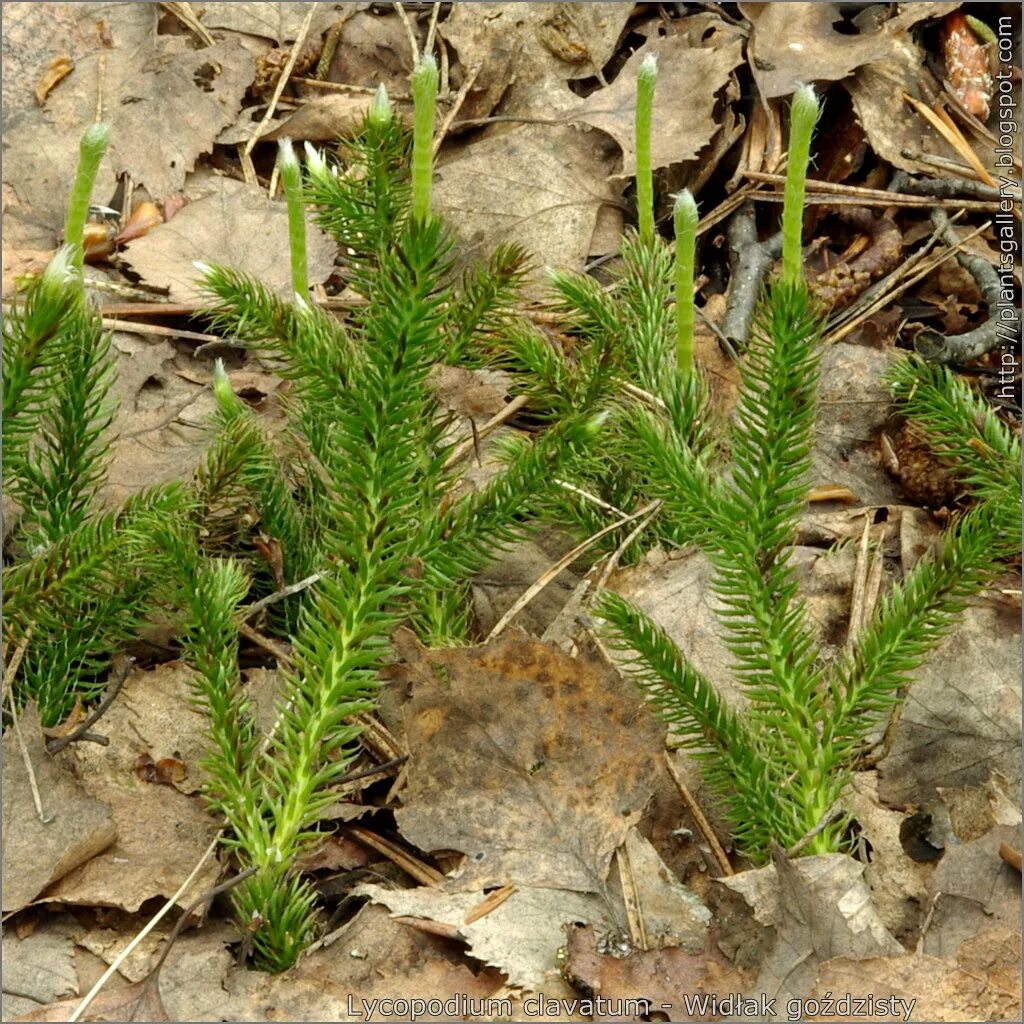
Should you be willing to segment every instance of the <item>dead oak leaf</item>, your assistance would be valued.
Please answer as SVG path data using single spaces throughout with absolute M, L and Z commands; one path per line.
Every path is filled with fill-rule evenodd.
M 988 929 L 962 943 L 954 958 L 944 959 L 914 952 L 894 957 L 855 961 L 839 958 L 821 965 L 813 995 L 821 1007 L 834 1007 L 834 1014 L 805 1017 L 809 1021 L 847 1021 L 852 1018 L 844 1012 L 850 1008 L 840 1001 L 843 993 L 873 993 L 876 1007 L 886 1000 L 901 999 L 914 1020 L 939 1022 L 976 1021 L 1017 1021 L 1021 1019 L 1021 988 L 1020 984 L 1021 938 L 1019 925 L 1011 928 L 999 927 Z M 893 1014 L 876 1013 L 856 1017 L 861 1021 L 893 1021 Z
M 632 10 L 630 5 L 619 3 L 507 3 L 455 3 L 449 17 L 440 25 L 439 32 L 456 51 L 463 69 L 476 69 L 476 76 L 462 111 L 463 118 L 488 116 L 501 101 L 504 115 L 551 117 L 553 109 L 561 112 L 575 107 L 579 100 L 566 86 L 567 80 L 596 76 L 613 56 Z
M 454 849 L 469 855 L 457 884 L 463 890 L 510 883 L 588 892 L 601 891 L 612 855 L 652 797 L 663 733 L 632 688 L 594 656 L 576 659 L 541 642 L 514 633 L 482 647 L 420 652 L 420 657 L 434 672 L 431 681 L 416 680 L 405 723 L 411 761 L 404 807 L 395 814 L 404 837 L 424 850 Z M 396 666 L 396 674 L 417 679 L 418 667 Z
M 591 94 L 575 116 L 579 119 L 606 132 L 616 140 L 623 152 L 622 174 L 629 177 L 635 173 L 635 127 L 636 83 L 639 66 L 650 52 L 658 56 L 659 74 L 653 104 L 651 147 L 652 167 L 657 168 L 692 159 L 710 142 L 718 129 L 714 114 L 719 90 L 727 84 L 733 69 L 743 62 L 742 44 L 739 38 L 714 48 L 693 47 L 686 35 L 680 34 L 653 42 L 634 53 L 611 85 Z M 686 97 L 686 103 L 680 103 L 679 97 Z
M 218 178 L 211 181 L 209 192 L 184 208 L 177 216 L 126 247 L 124 258 L 148 284 L 169 288 L 171 302 L 191 302 L 203 297 L 193 261 L 223 264 L 257 279 L 270 289 L 283 295 L 290 295 L 291 289 L 287 213 L 284 203 L 271 201 L 265 193 L 230 179 Z M 335 247 L 328 237 L 310 224 L 307 229 L 307 253 L 310 283 L 325 281 L 332 270 Z

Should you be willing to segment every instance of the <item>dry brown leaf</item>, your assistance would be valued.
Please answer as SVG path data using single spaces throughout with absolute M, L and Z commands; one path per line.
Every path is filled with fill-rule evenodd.
M 620 200 L 607 181 L 617 161 L 615 147 L 600 134 L 567 127 L 527 125 L 502 134 L 485 137 L 440 163 L 435 182 L 435 209 L 449 220 L 460 241 L 460 253 L 468 260 L 483 261 L 499 243 L 519 242 L 533 258 L 538 279 L 544 265 L 579 270 L 589 253 L 599 210 L 606 204 L 616 206 Z
M 368 10 L 357 10 L 345 23 L 326 77 L 328 81 L 374 89 L 383 82 L 390 95 L 409 94 L 408 75 L 412 69 L 413 59 L 407 33 L 399 17 L 393 11 L 383 14 Z M 348 8 L 368 6 L 347 4 Z
M 222 263 L 234 270 L 253 276 L 271 290 L 289 297 L 291 290 L 287 211 L 284 203 L 270 200 L 265 193 L 230 179 L 218 178 L 210 182 L 210 191 L 181 210 L 171 222 L 162 225 L 126 247 L 125 259 L 148 284 L 169 288 L 171 301 L 186 302 L 199 300 L 203 294 L 198 285 L 199 273 L 192 262 Z M 336 248 L 330 239 L 310 223 L 307 232 L 309 279 L 311 284 L 323 283 L 331 273 Z
M 210 150 L 219 130 L 234 119 L 253 74 L 253 59 L 237 40 L 225 39 L 210 47 L 192 49 L 188 40 L 179 36 L 161 36 L 133 50 L 117 49 L 83 57 L 64 86 L 51 94 L 44 108 L 27 113 L 5 132 L 6 153 L 3 174 L 35 219 L 55 232 L 60 229 L 77 162 L 79 136 L 96 117 L 96 96 L 102 74 L 103 115 L 110 127 L 110 146 L 92 195 L 95 201 L 107 204 L 112 197 L 115 175 L 126 171 L 136 184 L 144 184 L 154 198 L 181 190 L 199 155 Z
M 457 885 L 468 890 L 512 883 L 590 892 L 601 891 L 611 857 L 651 797 L 663 729 L 649 715 L 632 688 L 595 657 L 572 659 L 557 649 L 512 633 L 483 647 L 420 652 L 420 658 L 435 672 L 433 681 L 416 681 L 405 724 L 410 753 L 409 784 L 396 817 L 403 836 L 423 850 L 452 849 L 468 854 Z M 416 677 L 417 669 L 398 666 L 395 674 Z
M 963 163 L 963 159 L 904 98 L 905 93 L 930 105 L 943 90 L 927 67 L 927 54 L 905 32 L 894 35 L 896 44 L 890 56 L 861 68 L 844 86 L 850 95 L 854 110 L 870 145 L 877 155 L 895 167 L 913 174 L 936 175 L 936 167 L 918 156 L 934 156 Z M 971 134 L 970 143 L 982 164 L 991 172 L 995 171 L 995 149 L 991 141 Z M 951 8 L 957 5 L 936 3 L 919 7 Z
M 838 958 L 821 965 L 813 994 L 823 1008 L 830 994 L 835 1012 L 803 1018 L 815 1021 L 893 1021 L 893 1013 L 862 1013 L 852 1018 L 849 1012 L 853 1006 L 837 1004 L 843 993 L 871 994 L 877 1002 L 895 998 L 903 1001 L 904 1019 L 940 1022 L 985 1021 L 1017 1021 L 1021 1019 L 1021 988 L 1020 984 L 1021 937 L 1019 927 L 1012 929 L 991 928 L 962 944 L 954 959 L 941 959 L 926 955 L 908 954 L 896 957 L 854 961 Z
M 301 141 L 336 143 L 339 138 L 350 138 L 358 131 L 369 108 L 371 96 L 361 93 L 330 93 L 311 97 L 293 113 L 277 121 L 260 138 L 269 141 L 284 138 Z M 232 136 L 232 141 L 240 140 L 240 136 Z M 223 135 L 220 141 L 227 141 Z
M 186 796 L 167 786 L 155 786 L 137 779 L 135 767 L 140 752 L 155 760 L 179 753 L 185 756 L 190 776 L 183 788 L 192 791 L 200 777 L 198 762 L 206 748 L 204 716 L 190 703 L 186 671 L 179 665 L 169 665 L 152 672 L 135 671 L 102 721 L 102 730 L 110 739 L 108 747 L 77 743 L 60 756 L 73 769 L 85 791 L 111 805 L 118 839 L 107 851 L 81 865 L 45 893 L 42 901 L 97 906 L 113 906 L 133 913 L 149 898 L 172 896 L 197 863 L 217 830 L 217 822 L 206 812 L 199 798 Z M 192 891 L 181 898 L 185 906 L 201 891 L 215 884 L 221 867 L 213 859 L 196 881 Z
M 46 753 L 37 707 L 30 703 L 19 716 L 19 728 L 31 761 L 44 813 L 51 819 L 45 825 L 38 816 L 22 754 L 13 727 L 7 729 L 3 737 L 3 909 L 5 914 L 16 912 L 29 904 L 47 887 L 112 845 L 117 835 L 116 820 L 110 805 L 78 784 L 65 768 Z
M 368 905 L 362 908 L 333 945 L 304 958 L 287 974 L 270 975 L 235 966 L 223 943 L 230 937 L 223 928 L 211 935 L 208 928 L 181 937 L 172 949 L 160 975 L 159 994 L 171 1019 L 181 1021 L 222 1020 L 252 1021 L 311 1020 L 333 1021 L 382 1019 L 379 1005 L 375 1014 L 371 1001 L 389 998 L 449 999 L 460 994 L 478 1001 L 494 994 L 501 984 L 501 976 L 489 969 L 473 973 L 453 945 L 392 920 L 383 908 Z M 435 1019 L 453 1019 L 446 1013 Z
M 355 892 L 383 905 L 396 917 L 414 917 L 447 925 L 467 943 L 469 953 L 479 960 L 502 971 L 512 985 L 536 989 L 559 975 L 558 951 L 565 941 L 565 926 L 579 922 L 589 924 L 604 932 L 621 927 L 621 921 L 610 920 L 608 901 L 598 896 L 565 890 L 517 886 L 513 894 L 489 913 L 467 925 L 466 917 L 485 898 L 482 891 L 447 893 L 428 887 L 393 891 L 380 885 L 367 884 L 358 887 Z
M 886 930 L 872 904 L 864 877 L 864 865 L 842 854 L 825 854 L 789 861 L 779 852 L 770 866 L 719 879 L 720 884 L 744 897 L 758 923 L 774 925 L 775 943 L 761 965 L 755 993 L 783 1002 L 809 994 L 819 963 L 840 956 L 856 959 L 902 954 L 903 948 Z
M 873 772 L 856 773 L 849 800 L 849 807 L 864 839 L 871 847 L 870 861 L 865 870 L 865 878 L 871 890 L 872 900 L 885 927 L 901 942 L 913 941 L 923 921 L 929 902 L 927 882 L 933 865 L 920 863 L 907 856 L 901 838 L 901 827 L 907 815 L 878 805 L 877 774 Z
M 813 483 L 845 486 L 856 495 L 861 506 L 876 506 L 901 504 L 901 492 L 895 480 L 883 469 L 878 458 L 877 437 L 892 415 L 891 395 L 884 378 L 896 357 L 892 350 L 876 350 L 841 342 L 826 347 L 822 355 L 820 388 L 818 398 L 812 476 Z
M 195 368 L 197 361 L 184 347 L 179 348 L 169 341 L 118 332 L 113 335 L 113 348 L 117 357 L 117 378 L 112 392 L 118 413 L 112 428 L 113 454 L 104 495 L 109 502 L 117 502 L 147 486 L 171 480 L 188 479 L 201 458 L 210 440 L 210 426 L 215 407 L 211 387 L 199 381 L 209 381 L 208 363 L 203 364 L 204 376 L 196 380 L 197 374 L 186 372 Z
M 622 176 L 633 176 L 636 168 L 634 144 L 635 128 L 636 81 L 639 65 L 650 52 L 658 55 L 659 71 L 652 118 L 651 157 L 653 169 L 693 159 L 711 140 L 718 129 L 714 114 L 719 92 L 728 82 L 733 69 L 743 62 L 741 39 L 727 37 L 715 48 L 692 47 L 687 36 L 681 33 L 651 43 L 634 53 L 611 85 L 590 95 L 575 117 L 606 132 L 616 140 L 623 152 Z M 683 95 L 688 99 L 684 105 L 678 101 Z
M 836 81 L 846 77 L 859 67 L 891 56 L 894 46 L 892 37 L 885 27 L 861 34 L 838 33 L 832 26 L 844 18 L 837 4 L 804 2 L 786 4 L 743 2 L 738 7 L 753 26 L 747 55 L 761 95 L 765 100 L 793 93 L 799 85 L 822 81 Z
M 243 4 L 232 2 L 203 2 L 193 6 L 201 12 L 200 19 L 204 27 L 221 29 L 269 38 L 279 45 L 294 41 L 308 13 L 310 3 L 298 2 L 247 2 Z M 367 4 L 333 3 L 322 2 L 314 14 L 307 37 L 307 41 L 317 38 L 324 33 L 346 8 L 368 6 Z
M 502 113 L 510 115 L 552 117 L 578 106 L 579 100 L 566 86 L 566 81 L 598 75 L 613 55 L 631 12 L 631 5 L 619 3 L 510 3 L 457 3 L 438 31 L 456 51 L 463 69 L 478 68 L 478 74 L 461 115 L 466 118 L 488 116 L 502 100 Z
M 746 989 L 748 980 L 725 960 L 712 943 L 706 951 L 691 954 L 679 948 L 622 951 L 606 949 L 599 952 L 597 937 L 592 926 L 568 928 L 566 975 L 582 990 L 616 1003 L 620 1000 L 646 1000 L 649 1006 L 649 1013 L 643 1017 L 636 1016 L 625 1019 L 669 1019 L 673 1021 L 718 1020 L 719 1015 L 694 1013 L 689 1001 L 699 1005 L 703 996 L 713 995 L 723 997 Z M 624 1019 L 620 1016 L 610 1018 L 594 1016 L 593 1020 Z
M 39 1005 L 69 996 L 78 991 L 78 979 L 75 967 L 74 940 L 81 928 L 70 915 L 57 915 L 46 919 L 29 934 L 19 938 L 14 927 L 5 927 L 3 934 L 3 1020 L 9 1020 L 18 1014 L 33 1010 Z
M 625 844 L 618 852 L 616 861 L 620 884 L 635 893 L 636 903 L 635 911 L 642 924 L 647 949 L 680 947 L 687 952 L 696 953 L 705 947 L 711 914 L 697 896 L 674 876 L 653 846 L 635 827 L 627 835 Z
M 34 90 L 41 72 L 56 56 L 64 56 L 74 64 L 87 55 L 108 49 L 135 49 L 155 35 L 156 23 L 153 7 L 141 4 L 100 2 L 63 3 L 59 2 L 36 2 L 32 3 L 4 3 L 3 8 L 3 30 L 0 46 L 2 50 L 4 79 L 3 96 L 3 119 L 5 131 L 12 127 L 14 114 L 35 104 Z
M 933 910 L 922 944 L 922 953 L 940 957 L 952 957 L 963 942 L 996 925 L 1019 929 L 1021 914 L 1021 875 L 999 857 L 999 847 L 1002 842 L 1020 843 L 1020 829 L 1015 827 L 999 826 L 972 842 L 949 844 L 928 883 Z
M 898 715 L 887 756 L 878 765 L 880 799 L 888 805 L 923 804 L 936 798 L 937 788 L 984 784 L 994 769 L 1007 779 L 1012 791 L 1019 792 L 1021 773 L 1021 659 L 1019 610 L 1013 613 L 994 602 L 976 603 L 965 609 L 953 633 L 919 670 Z

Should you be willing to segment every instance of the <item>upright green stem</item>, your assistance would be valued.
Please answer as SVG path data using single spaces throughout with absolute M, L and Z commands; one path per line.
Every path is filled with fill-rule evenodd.
M 654 217 L 653 184 L 651 157 L 651 129 L 654 92 L 657 78 L 657 56 L 651 52 L 643 60 L 638 71 L 635 122 L 636 187 L 638 216 L 638 231 L 640 240 L 648 245 L 654 239 Z
M 432 56 L 427 55 L 422 57 L 411 77 L 411 86 L 414 104 L 414 131 L 412 165 L 412 213 L 415 220 L 426 221 L 431 216 L 431 197 L 433 166 L 433 138 L 436 102 L 438 90 L 438 72 L 436 62 Z
M 675 279 L 678 365 L 684 379 L 688 379 L 692 370 L 693 354 L 694 302 L 694 270 L 696 237 L 698 221 L 698 210 L 693 195 L 687 188 L 676 196 L 674 207 L 674 223 L 676 244 L 675 259 Z
M 783 243 L 783 259 L 782 280 L 785 285 L 796 286 L 803 280 L 802 245 L 803 215 L 811 137 L 820 111 L 817 99 L 812 86 L 802 86 L 794 95 L 791 107 L 789 148 L 782 221 Z
M 65 243 L 72 247 L 74 266 L 80 270 L 84 263 L 84 231 L 93 189 L 100 163 L 106 151 L 109 133 L 107 125 L 97 122 L 90 126 L 83 135 L 80 142 L 80 157 L 69 203 L 65 226 Z
M 292 286 L 294 294 L 305 300 L 309 292 L 307 261 L 306 230 L 302 192 L 301 170 L 290 139 L 285 138 L 279 141 L 279 152 L 278 163 L 287 202 Z

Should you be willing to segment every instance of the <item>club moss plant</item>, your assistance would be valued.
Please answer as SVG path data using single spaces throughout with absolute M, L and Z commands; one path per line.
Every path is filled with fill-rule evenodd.
M 96 123 L 83 134 L 77 171 L 67 213 L 65 244 L 4 320 L 2 407 L 3 487 L 18 510 L 5 545 L 3 634 L 9 659 L 20 650 L 20 665 L 13 687 L 13 701 L 37 700 L 44 726 L 57 725 L 80 699 L 87 701 L 101 692 L 113 654 L 131 640 L 150 605 L 151 586 L 167 569 L 153 538 L 155 526 L 164 516 L 179 514 L 186 505 L 186 489 L 177 485 L 149 489 L 114 510 L 101 508 L 98 497 L 106 481 L 113 411 L 109 398 L 114 371 L 109 338 L 102 330 L 100 316 L 86 296 L 83 275 L 83 233 L 96 174 L 106 148 L 107 127 Z
M 596 606 L 607 639 L 623 653 L 650 702 L 695 749 L 708 779 L 722 796 L 738 844 L 755 862 L 765 861 L 773 844 L 814 853 L 842 850 L 849 837 L 841 800 L 862 743 L 883 713 L 902 698 L 915 670 L 953 626 L 965 603 L 1020 546 L 1020 442 L 949 373 L 908 362 L 894 374 L 894 386 L 911 416 L 919 419 L 979 501 L 947 531 L 941 542 L 883 599 L 873 620 L 846 656 L 830 662 L 823 657 L 789 558 L 809 490 L 821 316 L 808 294 L 800 258 L 801 216 L 810 137 L 818 113 L 813 91 L 802 88 L 794 99 L 783 223 L 785 239 L 782 276 L 767 288 L 760 305 L 755 334 L 743 366 L 741 394 L 730 431 L 730 461 L 716 468 L 711 447 L 697 448 L 662 408 L 638 407 L 625 428 L 633 432 L 624 446 L 646 477 L 649 495 L 661 497 L 669 534 L 701 548 L 713 566 L 723 636 L 750 706 L 742 713 L 731 707 L 653 620 L 618 595 L 607 591 Z
M 568 416 L 533 442 L 508 451 L 505 468 L 481 490 L 462 499 L 453 496 L 452 444 L 428 378 L 433 368 L 455 353 L 488 346 L 520 273 L 518 253 L 506 248 L 484 272 L 455 281 L 449 233 L 430 208 L 436 67 L 427 59 L 413 72 L 414 124 L 411 145 L 380 92 L 340 166 L 311 153 L 301 199 L 296 174 L 282 174 L 291 220 L 302 219 L 304 204 L 343 247 L 350 284 L 365 300 L 345 324 L 308 302 L 304 291 L 285 302 L 254 281 L 225 268 L 201 267 L 219 325 L 260 351 L 293 386 L 287 433 L 279 444 L 263 436 L 221 372 L 214 379 L 221 429 L 206 474 L 215 478 L 238 446 L 239 431 L 256 432 L 239 475 L 259 520 L 260 544 L 277 546 L 280 573 L 289 585 L 314 568 L 322 578 L 296 601 L 291 633 L 293 664 L 287 667 L 274 738 L 265 751 L 255 753 L 243 694 L 238 681 L 231 622 L 247 585 L 237 569 L 193 567 L 186 589 L 196 594 L 187 649 L 200 674 L 199 699 L 209 712 L 214 739 L 209 797 L 230 826 L 229 844 L 243 867 L 255 870 L 232 894 L 258 965 L 275 971 L 289 967 L 318 930 L 314 892 L 294 867 L 359 748 L 355 715 L 372 710 L 391 635 L 400 622 L 410 621 L 426 642 L 457 643 L 467 635 L 467 581 L 511 541 L 522 536 L 559 466 L 589 440 L 593 429 L 586 414 Z M 293 281 L 304 262 L 301 232 L 292 224 Z M 250 557 L 252 580 L 270 590 L 281 585 Z

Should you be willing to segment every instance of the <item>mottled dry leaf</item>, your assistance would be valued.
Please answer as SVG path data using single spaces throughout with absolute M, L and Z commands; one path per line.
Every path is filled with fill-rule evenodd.
M 1021 657 L 1019 612 L 1011 612 L 992 601 L 965 608 L 955 631 L 918 671 L 899 714 L 887 756 L 878 765 L 880 799 L 889 805 L 924 804 L 935 797 L 937 788 L 986 783 L 993 769 L 1006 777 L 1013 791 L 1019 790 L 1021 773 Z
M 117 332 L 113 339 L 118 373 L 112 396 L 118 413 L 112 428 L 113 450 L 104 497 L 109 503 L 116 503 L 145 487 L 162 482 L 189 478 L 202 456 L 210 440 L 210 426 L 215 406 L 211 386 L 193 380 L 197 360 L 169 341 Z M 209 380 L 208 364 L 203 364 L 204 380 Z
M 709 995 L 723 996 L 745 990 L 749 980 L 731 966 L 713 946 L 701 953 L 688 953 L 679 948 L 629 951 L 627 955 L 599 952 L 594 928 L 588 926 L 568 929 L 566 974 L 580 989 L 612 1001 L 633 999 L 649 1001 L 650 1015 L 625 1018 L 616 1015 L 615 1020 L 665 1019 L 679 1021 L 721 1019 L 716 1016 L 693 1015 L 687 1012 L 686 997 Z
M 557 951 L 565 942 L 565 926 L 578 923 L 591 925 L 603 932 L 621 927 L 621 923 L 609 919 L 607 902 L 598 896 L 557 889 L 517 888 L 510 897 L 489 913 L 468 925 L 464 920 L 485 898 L 483 891 L 448 893 L 425 887 L 403 890 L 393 890 L 367 883 L 358 887 L 356 893 L 384 905 L 394 916 L 422 918 L 451 926 L 466 942 L 470 953 L 477 959 L 502 971 L 512 985 L 536 989 L 559 974 Z
M 737 38 L 715 48 L 693 47 L 685 35 L 679 34 L 655 41 L 634 53 L 611 85 L 589 95 L 576 117 L 608 133 L 616 140 L 623 152 L 622 175 L 633 176 L 636 168 L 634 144 L 635 127 L 636 79 L 640 64 L 649 52 L 658 55 L 659 72 L 654 101 L 651 142 L 651 158 L 654 169 L 693 159 L 711 140 L 718 129 L 714 114 L 719 92 L 728 82 L 733 69 L 743 62 L 742 41 Z M 688 99 L 684 105 L 678 101 L 684 95 Z
M 131 738 L 132 743 L 118 742 L 104 748 L 91 744 L 78 745 L 76 750 L 79 771 L 103 773 L 113 779 L 127 778 L 135 772 L 138 756 L 144 752 L 155 762 L 172 757 L 184 762 L 186 776 L 174 787 L 187 795 L 198 791 L 205 777 L 199 764 L 209 751 L 207 718 L 194 702 L 191 681 L 194 672 L 181 662 L 168 662 L 149 670 L 133 669 L 116 700 L 103 717 L 103 731 L 114 737 Z
M 920 863 L 907 856 L 900 838 L 900 829 L 907 815 L 878 805 L 877 772 L 859 772 L 855 776 L 848 804 L 863 837 L 870 846 L 871 852 L 870 862 L 865 869 L 865 878 L 871 890 L 872 900 L 885 927 L 900 941 L 910 940 L 921 926 L 929 901 L 927 883 L 933 865 Z
M 651 797 L 663 729 L 648 715 L 632 688 L 596 658 L 573 659 L 554 648 L 520 635 L 508 635 L 486 646 L 422 652 L 421 657 L 434 672 L 433 681 L 416 681 L 405 723 L 411 760 L 404 807 L 395 814 L 404 837 L 424 850 L 455 849 L 469 856 L 457 884 L 466 890 L 509 883 L 591 892 L 601 890 L 612 854 Z M 417 677 L 416 667 L 396 666 L 396 674 Z
M 579 270 L 589 254 L 598 214 L 603 204 L 617 205 L 618 197 L 607 181 L 617 161 L 616 148 L 599 134 L 568 127 L 527 125 L 515 130 L 483 138 L 440 164 L 435 180 L 435 208 L 448 219 L 460 241 L 460 251 L 468 260 L 483 261 L 499 243 L 519 242 L 533 258 L 538 278 L 543 265 Z
M 110 805 L 89 793 L 59 764 L 47 754 L 36 705 L 29 704 L 19 717 L 19 728 L 31 761 L 44 813 L 53 818 L 45 825 L 37 814 L 22 754 L 13 727 L 8 727 L 3 736 L 3 909 L 5 914 L 16 912 L 31 903 L 41 891 L 114 843 L 117 831 Z
M 485 635 L 529 586 L 537 580 L 568 548 L 555 546 L 542 533 L 531 540 L 518 542 L 473 580 L 471 591 L 474 618 Z M 516 624 L 532 635 L 540 635 L 553 623 L 571 597 L 581 578 L 568 568 L 557 576 L 516 618 Z
M 169 288 L 171 300 L 179 302 L 197 301 L 204 295 L 197 284 L 199 275 L 192 261 L 222 264 L 256 278 L 272 290 L 287 296 L 291 290 L 287 213 L 284 203 L 270 200 L 265 193 L 230 179 L 219 178 L 211 182 L 209 193 L 189 204 L 172 220 L 127 246 L 124 258 L 148 284 Z M 312 284 L 324 282 L 332 270 L 335 245 L 310 222 L 307 232 L 309 279 Z
M 314 96 L 301 105 L 295 112 L 275 123 L 274 127 L 260 137 L 268 142 L 287 137 L 296 141 L 327 142 L 333 144 L 340 138 L 349 138 L 356 134 L 363 122 L 371 101 L 371 95 L 360 93 L 330 93 L 322 96 Z
M 776 942 L 763 963 L 757 981 L 757 993 L 782 1000 L 808 995 L 818 966 L 821 962 L 840 956 L 856 959 L 902 954 L 903 948 L 886 930 L 872 904 L 869 890 L 864 880 L 864 865 L 842 854 L 825 854 L 789 861 L 780 853 L 771 866 L 719 879 L 720 884 L 744 896 L 759 923 L 773 922 Z
M 383 82 L 390 95 L 408 94 L 408 75 L 412 69 L 413 59 L 407 33 L 400 19 L 393 11 L 382 14 L 367 10 L 359 10 L 348 18 L 342 30 L 336 50 L 326 77 L 330 81 L 374 89 Z M 347 4 L 348 8 L 368 6 Z
M 828 994 L 835 1001 L 846 993 L 861 995 L 871 993 L 876 1000 L 902 999 L 905 1007 L 913 1001 L 910 1020 L 945 1022 L 980 1021 L 1019 1021 L 1021 1017 L 1021 936 L 1019 927 L 1011 929 L 989 929 L 962 944 L 954 958 L 945 959 L 913 953 L 894 957 L 854 961 L 838 958 L 821 965 L 813 994 L 814 998 L 821 999 Z M 851 1015 L 841 1013 L 804 1017 L 810 1021 L 850 1021 Z M 866 1014 L 856 1016 L 857 1021 L 893 1021 L 893 1014 Z
M 161 36 L 133 50 L 115 50 L 82 58 L 72 75 L 50 97 L 42 110 L 26 112 L 5 134 L 4 179 L 9 182 L 37 221 L 59 231 L 76 166 L 79 136 L 95 118 L 99 76 L 103 77 L 104 117 L 110 126 L 110 147 L 93 192 L 94 202 L 110 203 L 116 174 L 126 172 L 156 198 L 181 190 L 199 155 L 210 150 L 219 130 L 233 121 L 253 74 L 253 60 L 237 40 L 224 40 L 212 46 L 195 50 L 184 36 Z
M 144 1021 L 151 1022 L 164 1022 L 170 1020 L 165 1011 L 154 988 L 143 983 L 101 990 L 90 1004 L 83 1020 L 118 1022 Z M 75 998 L 52 1003 L 15 1019 L 27 1022 L 37 1021 L 61 1022 L 69 1020 L 70 1015 L 80 1005 L 80 998 Z
M 205 28 L 217 28 L 270 38 L 279 46 L 294 41 L 308 13 L 310 4 L 302 2 L 204 2 L 192 4 Z M 307 37 L 307 42 L 319 38 L 347 8 L 365 8 L 368 4 L 336 3 L 321 3 L 313 16 Z
M 135 785 L 87 779 L 84 787 L 111 805 L 119 839 L 103 853 L 94 857 L 48 889 L 39 901 L 88 906 L 114 907 L 134 913 L 148 900 L 173 895 L 198 862 L 218 830 L 218 823 L 204 811 L 198 799 L 187 797 L 167 787 L 149 785 L 133 778 Z M 215 859 L 210 861 L 195 881 L 193 891 L 181 897 L 181 906 L 188 906 L 198 893 L 215 885 L 220 872 L 220 866 Z

